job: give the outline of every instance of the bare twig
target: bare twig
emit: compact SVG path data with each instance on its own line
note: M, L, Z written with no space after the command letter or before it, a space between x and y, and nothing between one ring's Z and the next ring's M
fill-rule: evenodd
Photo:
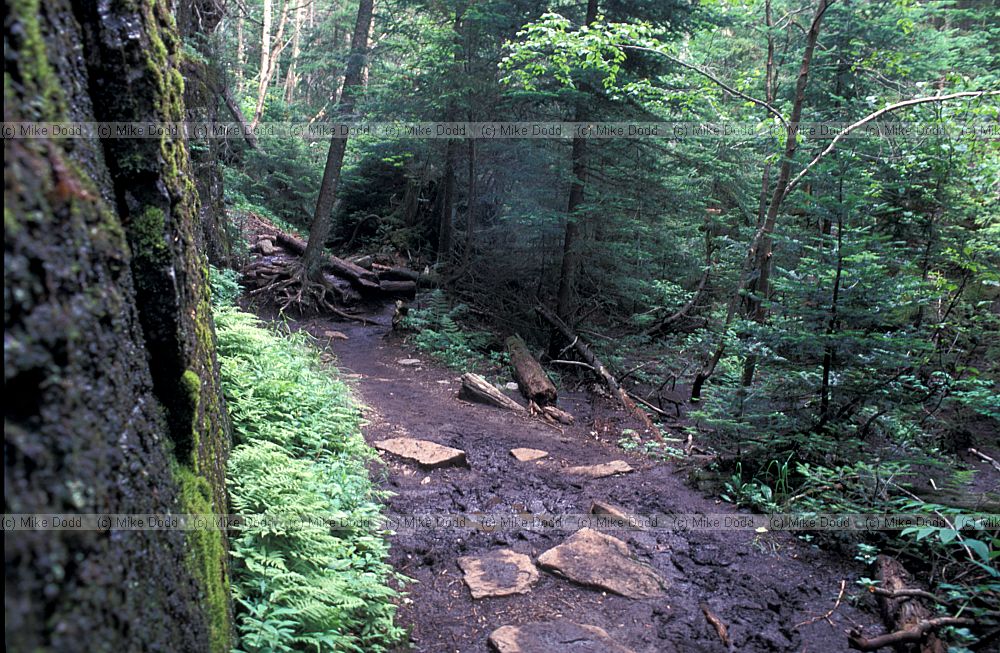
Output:
M923 598L941 604L947 604L949 601L931 593L920 589L910 589L890 590L885 588L873 587L869 590L874 594L890 598Z
M705 77L727 92L762 107L769 113L778 119L787 128L786 120L779 110L765 101L753 97L734 88L720 79L710 72L695 65L683 61L661 50L637 45L621 45L622 49L642 51L657 54L683 67L693 71Z
M973 454L977 456L985 461L990 463L997 471L1000 471L1000 462L993 458L981 452L974 448L969 448L968 451Z
M829 611L822 615L807 620L795 625L795 629L806 625L810 625L821 620L826 620L832 625L830 618L836 611L839 607L842 601L846 588L847 580L841 580L839 593L834 605Z

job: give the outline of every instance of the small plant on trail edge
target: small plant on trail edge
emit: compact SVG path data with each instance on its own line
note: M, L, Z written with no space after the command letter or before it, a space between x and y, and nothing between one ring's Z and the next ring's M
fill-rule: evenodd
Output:
M721 497L725 500L740 506L746 506L773 513L781 511L775 497L775 493L772 487L758 478L754 478L749 481L743 481L742 463L737 463L735 472L724 485L725 490Z
M664 438L660 441L652 440L643 440L633 429L624 429L621 437L618 441L618 446L628 453L639 453L655 459L666 460L678 460L684 458L686 453L680 448L666 443L671 442L681 443L676 439Z
M468 309L463 303L451 306L445 293L438 288L427 295L425 307L421 308L412 308L404 319L402 325L406 329L415 331L412 340L418 349L427 353L433 358L451 368L463 371L503 366L507 361L505 353L493 352L487 355L483 353L492 337L487 333L463 329L459 321Z
M365 466L375 455L361 437L359 413L346 385L332 377L302 336L282 336L258 325L255 316L218 303L235 299L232 275L212 272L222 382L233 424L234 444L227 470L227 482L234 512L249 517L230 538L233 593L239 651L250 653L385 651L398 643L405 633L394 624L396 591L388 583L406 581L386 561L388 546L376 526L385 494L374 487ZM328 519L335 519L345 526L332 531Z

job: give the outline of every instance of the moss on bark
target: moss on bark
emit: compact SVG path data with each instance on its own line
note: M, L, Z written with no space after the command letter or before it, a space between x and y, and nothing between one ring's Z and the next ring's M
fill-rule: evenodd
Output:
M184 140L167 133L160 139L72 140L5 140L5 498L7 512L226 513L224 478L229 430L221 398L205 262L199 243L198 205ZM228 650L230 639L227 552L221 531L31 532L5 533L5 642L9 650ZM178 69L180 40L165 0L112 3L9 1L4 34L4 119L20 121L90 120L167 122L184 120L183 83Z

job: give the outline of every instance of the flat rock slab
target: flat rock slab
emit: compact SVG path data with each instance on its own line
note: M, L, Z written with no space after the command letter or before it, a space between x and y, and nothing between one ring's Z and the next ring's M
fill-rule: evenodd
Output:
M449 466L463 466L467 464L465 451L441 445L430 441L402 437L404 438L394 438L375 442L374 447L379 450L391 453L404 459L415 462L426 468L433 468Z
M515 448L510 452L519 462L528 462L538 460L546 457L550 454L543 450L528 448Z
M592 465L578 466L570 467L566 471L571 474L587 476L593 478L600 478L620 474L632 472L633 468L624 461L616 460L611 462Z
M413 366L421 364L422 361L420 359L410 358L406 358L400 359L396 362L400 365L407 366Z
M459 558L457 562L464 573L464 579L471 591L472 599L527 593L537 581L539 574L529 556L517 553L509 549L501 549L478 556L468 556Z
M633 651L614 641L607 632L597 626L575 623L565 620L531 623L520 626L503 626L493 631L489 637L489 642L498 653L633 653Z
M631 559L626 542L589 528L583 528L572 535L563 543L542 553L537 560L542 568L554 571L578 583L603 589L632 599L642 599L662 596L665 583L651 567Z

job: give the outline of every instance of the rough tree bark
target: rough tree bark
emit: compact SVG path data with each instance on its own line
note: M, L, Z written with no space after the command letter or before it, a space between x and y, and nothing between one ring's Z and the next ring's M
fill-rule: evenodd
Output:
M185 141L169 133L155 139L4 139L4 255L5 305L4 500L8 513L221 514L227 510L224 476L229 444L225 409L219 385L205 258L199 250L198 203ZM216 529L141 531L40 531L5 532L5 648L16 651L139 650L228 652L231 648L226 537ZM158 0L109 3L27 0L6 5L4 32L4 119L22 122L184 122L181 44L169 2Z

